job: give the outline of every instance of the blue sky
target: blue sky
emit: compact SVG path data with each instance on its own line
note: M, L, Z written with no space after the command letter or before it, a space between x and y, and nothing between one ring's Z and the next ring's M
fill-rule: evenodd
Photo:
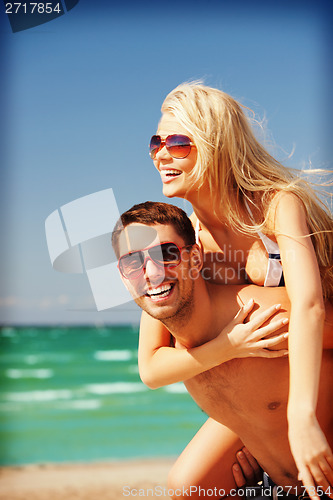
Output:
M329 65L330 44L329 40L326 4L301 2L229 2L221 0L159 4L152 2L121 3L81 0L77 6L63 16L41 26L13 34L2 7L0 30L4 98L1 127L3 143L1 150L1 216L2 244L1 252L0 321L6 324L43 323L105 323L138 320L138 310L133 303L97 313L86 274L62 274L52 269L46 243L44 221L53 211L76 199L112 187L120 211L147 199L164 201L159 178L147 153L147 145L156 128L163 99L170 90L183 81L200 79L227 92L266 119L269 133L276 143L275 155L283 161L294 148L294 155L284 163L297 168L307 167L310 161L314 167L332 168L329 117L332 80ZM174 203L190 212L190 207L175 198Z

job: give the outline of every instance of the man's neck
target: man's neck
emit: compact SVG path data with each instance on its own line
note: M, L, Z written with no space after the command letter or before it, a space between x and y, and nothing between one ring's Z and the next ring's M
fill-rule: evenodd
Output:
M179 343L185 348L189 348L201 345L217 336L220 331L216 324L213 303L210 293L210 286L200 277L195 284L195 288L193 305L191 311L188 316L180 318L178 315L163 321L165 325Z

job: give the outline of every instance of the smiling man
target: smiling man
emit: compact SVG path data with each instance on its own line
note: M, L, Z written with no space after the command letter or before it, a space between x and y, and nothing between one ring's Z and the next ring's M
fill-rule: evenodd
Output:
M119 261L119 268L125 284L140 307L151 316L162 322L173 336L175 348L189 349L203 344L217 337L226 325L231 322L241 305L253 298L261 310L277 303L282 303L282 309L277 315L288 316L290 307L284 288L265 288L252 285L219 285L211 284L202 278L202 256L200 248L196 245L193 228L185 213L176 207L162 203L147 202L133 207L122 215L114 230L112 242ZM235 454L244 444L250 451L280 490L299 495L305 491L297 477L297 469L291 454L289 445L286 412L288 397L289 368L287 359L281 357L276 359L251 358L233 359L185 381L185 385L193 398L210 417L176 462L170 477L170 484L174 489L192 486L191 498L201 498L200 489L217 488L215 498L219 498L218 491L224 490L227 494L235 486L231 471ZM333 399L333 355L332 308L328 306L324 338L324 346L317 413L317 417L331 447L333 443L332 403ZM331 493L333 484L332 458L323 456L319 484L327 493ZM315 484L311 496L316 497L317 490ZM252 315L260 314L257 309Z

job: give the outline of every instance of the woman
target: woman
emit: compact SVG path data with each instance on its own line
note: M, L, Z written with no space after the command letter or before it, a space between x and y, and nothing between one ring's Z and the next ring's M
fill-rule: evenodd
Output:
M333 247L332 216L316 195L310 185L274 159L256 139L242 108L232 97L218 90L195 83L181 85L172 91L164 101L157 136L153 136L150 145L150 154L161 176L164 196L184 198L192 204L194 211L191 218L205 255L204 278L217 283L232 284L249 282L264 286L280 286L285 283L291 304L289 347L290 371L290 386L288 406L289 441L292 453L303 483L314 498L319 498L310 488L317 483L327 486L333 483L333 456L315 416L321 359L324 315L324 299L333 300L333 274L332 265ZM155 387L194 375L191 371L179 376L181 368L174 365L172 374L160 373L162 351L170 345L170 335L162 326L147 315L143 315L140 330L139 363L141 378ZM202 484L213 486L221 469L219 462L227 451L226 444L234 436L227 436L225 430L209 420L194 439L196 451L211 441L215 446L214 456L201 475ZM186 453L174 469L174 476L193 473L198 465L185 466L190 453Z

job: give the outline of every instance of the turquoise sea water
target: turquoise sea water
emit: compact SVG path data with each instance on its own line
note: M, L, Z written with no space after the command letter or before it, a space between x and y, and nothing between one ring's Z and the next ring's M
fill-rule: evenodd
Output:
M0 330L0 414L1 418L0 435L1 442L0 461L1 465L51 462L92 461L141 457L172 456L179 454L206 418L187 393L182 383L152 391L146 388L140 380L137 367L138 328L129 326L109 327L72 327L68 328L52 327L5 327Z

